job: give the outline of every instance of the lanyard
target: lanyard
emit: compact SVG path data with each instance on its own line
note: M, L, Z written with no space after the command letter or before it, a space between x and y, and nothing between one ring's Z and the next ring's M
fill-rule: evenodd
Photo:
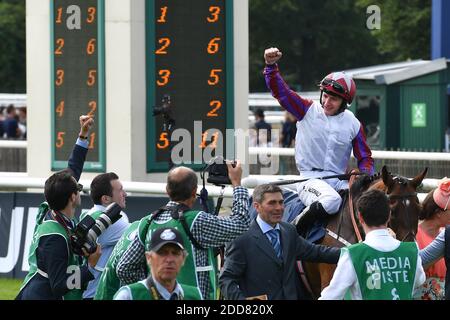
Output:
M155 300L160 300L161 298L161 296L157 289L151 276L146 279L146 283L152 294Z
M51 210L51 214L54 220L58 222L59 224L63 226L67 233L69 237L70 237L72 233L71 229L63 217L59 216L61 215L54 212L56 211Z
M161 294L159 292L156 288L156 286L151 276L146 279L146 283L152 294L155 300L161 300L162 298ZM181 300L181 296L179 295L177 295L177 300Z

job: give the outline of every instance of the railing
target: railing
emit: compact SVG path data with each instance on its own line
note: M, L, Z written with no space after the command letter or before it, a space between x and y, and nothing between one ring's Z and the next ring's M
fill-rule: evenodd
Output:
M0 172L0 189L36 189L43 189L46 178L32 178L19 173L8 173ZM166 195L166 183L130 182L122 181L125 192L132 193L143 194L162 195ZM254 187L260 184L276 181L298 179L298 176L292 175L283 176L257 175L251 175L242 180L242 185L248 188L251 195ZM421 189L423 191L429 191L437 186L437 179L424 179ZM214 186L206 186L210 197L219 197L222 188ZM229 186L227 186L224 191L224 198L231 198L234 190ZM80 182L83 186L83 190L86 192L90 190L90 180L80 180ZM419 200L423 201L427 193L419 193ZM287 185L286 187L296 191L295 185Z
M431 178L440 179L450 174L450 153L432 152L417 152L395 151L386 151L372 150L372 156L374 159L376 170L380 170L383 165L387 166L390 172L406 177L413 177L420 173L427 167L428 169L427 178ZM293 148L271 148L251 147L249 150L250 160L255 164L258 155L269 156L271 161L279 160L279 172L270 171L270 174L297 174L298 172L295 164ZM256 165L250 167L250 174L258 174L264 172ZM349 167L353 168L357 167L356 160L353 156L350 160Z
M450 172L450 153L438 153L416 152L382 151L375 150L371 152L373 157L376 161L382 160L384 162L388 160L396 161L397 165L403 161L423 161L444 162L445 164L443 169L445 173L439 177L446 175ZM39 189L43 189L46 178L29 178L25 172L0 172L0 188L15 189L13 188L23 189L32 188ZM127 192L133 193L152 194L159 195L166 194L166 187L165 183L129 182L123 182L124 187ZM249 188L253 188L259 184L278 180L297 179L296 172L292 172L291 175L251 175L243 180L243 185ZM249 152L250 156L265 155L289 157L292 162L295 152L294 148L276 148L250 147ZM0 140L0 148L9 148L26 149L27 145L27 141L13 140ZM427 192L437 186L438 179L424 179L420 190ZM206 186L210 196L215 197L220 196L220 187L210 186ZM223 195L228 198L232 196L232 188L227 187ZM80 181L84 186L84 191L89 191L90 181ZM399 174L404 174L395 170L388 166L392 172ZM418 196L422 200L426 194L422 193ZM286 186L295 190L295 186ZM411 176L410 173L404 176ZM351 161L356 161L353 157ZM414 174L420 173L415 171ZM252 193L252 189L248 190Z
M0 148L11 148L22 149L26 149L27 147L27 141L25 140L0 140Z
M417 160L440 161L450 161L450 153L426 152L417 152L395 151L386 151L372 150L372 157L375 159L384 159L407 160ZM269 155L290 156L295 156L295 148L286 148L264 147L249 147L249 155L264 155L271 154Z
M20 173L0 172L0 189L43 189L47 178L35 178L24 176L27 174ZM143 194L166 195L166 183L130 182L122 181L125 192ZM218 197L222 188L214 186L206 186L210 197ZM83 191L89 191L91 182L90 180L82 180L78 181L83 185ZM230 187L226 187L224 191L224 196L230 198L231 198L234 190ZM252 192L254 190L248 190Z

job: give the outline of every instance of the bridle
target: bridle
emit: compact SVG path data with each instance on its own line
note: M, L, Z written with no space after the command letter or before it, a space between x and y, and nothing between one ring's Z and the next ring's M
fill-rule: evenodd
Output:
M411 220L411 217L408 211L408 206L407 202L411 197L417 198L417 192L401 194L390 194L388 189L388 191L387 196L389 200L400 200L404 207L405 207L406 213L406 219L408 230L407 234L399 241L403 242L407 237L411 235L415 240L416 236L416 232L414 232L413 223ZM408 179L405 178L400 176L397 176L393 178L394 181L399 184L406 187L408 183Z
M404 194L390 194L391 190L386 190L386 195L389 200L400 200L405 208L406 212L406 220L408 232L401 240L402 242L406 239L411 235L415 240L416 234L412 227L413 227L410 214L408 212L408 205L407 201L411 201L409 199L413 197L417 197L417 192L406 193ZM343 214L341 214L340 220L337 229L337 234L328 228L326 228L327 234L345 246L349 246L352 244L340 235L341 228L343 220ZM394 179L395 184L399 184L406 187L409 181L408 179L400 176L396 176L392 178ZM353 228L357 237L358 242L362 241L358 235L358 227L353 224ZM370 177L371 181L372 182L381 178L380 174L376 174ZM350 195L351 191L350 190L349 195L350 209L353 205ZM354 218L353 210L350 210L350 215Z

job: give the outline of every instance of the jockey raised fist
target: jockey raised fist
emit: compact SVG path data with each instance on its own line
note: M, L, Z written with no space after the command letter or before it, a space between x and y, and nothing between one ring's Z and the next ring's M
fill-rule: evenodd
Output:
M264 55L265 62L267 65L271 65L277 62L282 56L282 52L277 48L272 47L265 50Z

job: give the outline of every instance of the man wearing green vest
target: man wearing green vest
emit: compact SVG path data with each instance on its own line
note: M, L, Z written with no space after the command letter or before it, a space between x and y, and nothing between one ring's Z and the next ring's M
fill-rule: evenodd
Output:
M213 300L218 298L218 271L216 255L214 251L214 247L219 247L231 241L244 232L248 230L250 221L248 213L248 190L241 186L242 167L238 161L235 167L228 163L228 174L233 187L233 202L231 215L227 217L221 217L202 211L191 210L195 202L198 183L197 176L193 170L182 166L174 168L168 173L166 189L170 199L166 206L157 211L146 219L142 219L138 229L138 235L122 256L117 266L117 274L122 284L130 284L145 279L148 273L148 267L145 260L145 247L150 242L151 234L160 228L175 228L182 234L188 256L177 278L178 282L199 288L202 295L202 299Z
M70 237L75 226L74 220L75 210L81 203L80 193L84 187L78 181L81 175L88 148L88 133L93 123L93 119L88 116L80 116L80 133L68 162L68 168L55 173L46 180L44 193L46 201L40 205L32 241L29 251L29 272L16 299L21 300L51 300L72 299L76 300L82 298L82 290L93 277L91 271L95 266L100 255L100 247L97 247L97 251L88 257L88 265L82 265L82 257L74 254L70 242Z
M107 262L105 267L102 272L98 282L98 285L95 292L94 300L112 300L115 294L121 286L120 281L117 275L116 271L118 262L120 258L133 240L137 235L137 230L140 220L131 223L125 231L115 246Z
M200 290L196 287L178 283L176 278L186 259L187 253L184 247L184 241L182 235L177 229L171 228L161 228L152 233L150 244L147 245L147 250L145 254L147 262L151 271L151 275L146 279L133 284L122 287L114 296L114 300L201 300Z
M365 240L361 243L355 244L343 249L335 272L329 286L322 291L320 299L325 300L336 300L343 299L348 289L353 300L411 300L415 289L419 287L425 280L425 275L420 257L418 253L418 248L416 242L401 242L395 239L388 233L387 226L390 216L390 209L388 199L384 192L377 190L369 190L362 195L357 204L359 220L366 234Z

